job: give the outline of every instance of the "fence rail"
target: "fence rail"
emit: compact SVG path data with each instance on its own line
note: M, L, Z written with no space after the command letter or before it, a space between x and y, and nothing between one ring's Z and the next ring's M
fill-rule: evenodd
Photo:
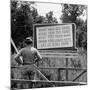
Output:
M85 68L78 68L66 67L36 67L39 69L55 69L68 70L83 70L87 71L87 69ZM25 66L23 66L13 66L10 68L21 68Z
M60 71L63 70L67 70L66 74L66 78L68 82L68 70L82 70L82 72L74 79L72 80L75 81L81 76L88 71L87 70L86 68L78 68L66 67L38 67L36 68L40 70L41 69L47 69L52 70L50 69L54 70L57 69L58 70L58 74L60 74ZM21 68L25 66L14 66L16 67L11 67L12 69L15 68ZM59 77L58 78L60 78L60 75L58 75ZM29 66L28 65L28 67L29 67ZM59 80L60 80L61 79L59 79Z

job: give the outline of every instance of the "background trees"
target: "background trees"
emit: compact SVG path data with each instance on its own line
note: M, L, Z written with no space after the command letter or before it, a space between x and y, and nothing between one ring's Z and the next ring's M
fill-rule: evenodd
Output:
M46 16L47 23L58 23L57 19L53 16L53 12L51 11L47 13Z
M81 18L80 17L80 16L84 16L84 11L87 11L87 7L84 5L78 5L66 4L62 4L63 9L62 10L62 15L60 19L62 20L62 23L75 23L76 25L76 41L77 47L84 47L82 48L87 49L87 20L85 21Z
M19 1L11 1L11 36L13 39L16 45L19 46L21 45L21 43L24 39L25 38L30 35L32 36L32 28L33 20L34 14L32 17L32 13L34 11L35 12L34 8L32 12L32 9L31 8L33 7L30 7L32 3Z

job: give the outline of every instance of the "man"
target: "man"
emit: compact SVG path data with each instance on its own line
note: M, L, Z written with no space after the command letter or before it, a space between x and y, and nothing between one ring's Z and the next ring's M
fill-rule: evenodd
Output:
M32 39L30 37L26 38L25 43L26 43L26 47L25 48L23 48L19 52L15 57L15 59L19 63L23 64L23 65L28 65L28 64L31 65L34 64L35 62L37 62L43 59L42 58L40 54L36 48L32 47L33 42ZM19 57L21 56L22 57L22 60ZM23 60L23 61L22 61Z
M35 70L36 72L34 65L35 63L41 60L42 60L42 58L40 54L37 49L32 46L33 42L31 38L29 36L27 39L26 37L25 44L26 42L26 47L21 49L17 55L15 56L15 60L20 64L22 64L23 68L22 66L22 71L21 72L22 76L21 79L29 79L33 80L35 76ZM22 60L19 58L22 57Z

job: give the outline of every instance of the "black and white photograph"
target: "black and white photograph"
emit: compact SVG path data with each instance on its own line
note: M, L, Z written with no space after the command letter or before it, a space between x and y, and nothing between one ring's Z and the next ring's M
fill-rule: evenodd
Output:
M35 1L15 0L11 0L10 3L10 12L11 16L10 17L11 28L10 42L11 46L10 51L11 52L10 59L11 64L10 67L11 71L10 72L10 82L11 80L10 86L11 90L18 90L16 89L25 90L37 88L61 87L74 86L78 86L87 85L87 12L88 6L83 4L73 4L63 3L45 2Z

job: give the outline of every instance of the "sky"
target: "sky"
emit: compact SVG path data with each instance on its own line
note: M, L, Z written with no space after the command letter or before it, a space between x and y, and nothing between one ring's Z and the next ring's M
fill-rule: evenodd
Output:
M35 3L34 6L37 10L39 14L39 15L43 16L47 15L45 14L51 11L53 11L53 14L55 18L56 18L59 23L62 23L60 19L60 18L62 14L62 8L61 4L56 4L52 3L54 4L50 3ZM86 18L86 11L84 11L85 16L80 16L80 18L82 18L85 22Z
M38 3L34 4L34 7L38 9L37 10L39 14L39 15L43 16L47 15L45 14L51 11L53 11L53 14L56 19L57 17L58 22L60 23L61 22L60 17L62 13L61 12L62 8L61 4L57 4L45 3Z

